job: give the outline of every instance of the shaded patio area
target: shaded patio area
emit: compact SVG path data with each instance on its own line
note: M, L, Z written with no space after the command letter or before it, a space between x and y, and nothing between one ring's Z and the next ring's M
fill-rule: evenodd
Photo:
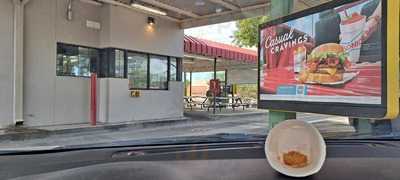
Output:
M185 111L213 112L214 114L227 113L238 113L235 111L250 111L247 109L256 107L257 83L257 51L243 48L190 36L185 36L184 44L185 56L183 60L183 78L185 86L184 99Z

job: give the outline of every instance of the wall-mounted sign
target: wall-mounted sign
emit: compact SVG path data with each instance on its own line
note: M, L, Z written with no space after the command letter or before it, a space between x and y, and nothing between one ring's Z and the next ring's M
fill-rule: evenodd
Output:
M320 113L355 117L376 118L395 118L398 113L398 108L399 34L399 1L385 0L337 0L300 12L272 21L260 26L259 59L259 107L268 109Z
M100 30L101 28L101 24L99 22L88 20L86 20L86 27L89 28L97 30Z
M218 79L211 79L209 83L210 83L210 88L211 92L212 92L216 95L218 96L219 95L221 91L220 80Z
M141 93L139 90L134 90L130 91L130 97L140 97Z

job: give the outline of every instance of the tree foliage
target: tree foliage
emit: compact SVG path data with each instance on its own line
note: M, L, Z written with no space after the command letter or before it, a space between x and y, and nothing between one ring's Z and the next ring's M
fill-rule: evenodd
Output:
M266 16L260 16L262 17L257 17L240 20L236 22L237 27L237 31L234 32L234 38L233 42L240 47L256 47L258 44L258 29L259 25L264 23L268 21Z

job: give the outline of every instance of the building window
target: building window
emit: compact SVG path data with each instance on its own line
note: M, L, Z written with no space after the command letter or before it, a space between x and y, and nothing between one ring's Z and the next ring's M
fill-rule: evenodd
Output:
M146 54L133 53L129 52L127 54L127 65L129 84L129 88L132 89L147 89L148 87L148 58Z
M111 48L99 49L87 47L65 44L61 43L57 43L57 61L56 70L57 76L66 76L89 77L92 72L97 73L99 78L108 78L112 77L117 78L127 78L129 81L129 89L141 89L164 90L168 90L169 81L181 81L181 59L175 57L171 57L146 53L134 52L127 50Z
M178 69L178 62L177 58L171 57L170 60L170 81L177 81Z
M89 77L90 75L90 57L89 48L78 47L79 53L78 58L79 56L79 59L78 68L75 68L74 71L75 75L78 76L82 76Z
M97 49L70 45L63 44L59 43L57 46L57 65L56 70L57 76L76 76L89 77L91 72L97 72L97 63L99 59L99 53Z
M168 57L160 56L150 55L150 69L149 67L150 73L150 89L168 89Z
M120 50L115 50L115 77L118 78L124 78L124 73L125 71L124 66L125 56L124 58L125 54L124 51Z
M99 71L100 54L101 51L97 49L92 48L88 48L89 52L90 64L90 72L93 73L98 73Z

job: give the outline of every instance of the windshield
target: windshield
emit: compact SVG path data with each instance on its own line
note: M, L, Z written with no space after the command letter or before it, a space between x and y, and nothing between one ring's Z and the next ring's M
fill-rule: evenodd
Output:
M197 142L225 142L263 140L277 123L290 119L303 120L315 126L326 139L399 139L400 125L396 120L357 118L322 114L343 114L343 112L332 113L334 108L324 106L307 112L320 112L321 114L295 112L285 113L284 105L274 111L259 102L276 100L295 101L303 102L302 107L317 102L352 103L383 107L381 69L385 65L382 61L384 55L381 49L383 9L381 0L361 0L350 4L334 6L323 11L259 31L261 26L278 18L317 6L330 1L262 0L209 1L205 0L173 1L161 0L154 4L145 1L113 0L89 0L81 1L59 0L35 0L16 4L11 1L0 1L0 112L0 151L64 148L79 146L170 144ZM310 53L312 49L330 42L335 42L340 52L335 51ZM360 22L361 30L349 25ZM267 33L273 33L274 38L268 39ZM354 44L346 46L344 41L350 41ZM297 43L293 44L292 36L296 36ZM278 27L284 30L272 31Z

